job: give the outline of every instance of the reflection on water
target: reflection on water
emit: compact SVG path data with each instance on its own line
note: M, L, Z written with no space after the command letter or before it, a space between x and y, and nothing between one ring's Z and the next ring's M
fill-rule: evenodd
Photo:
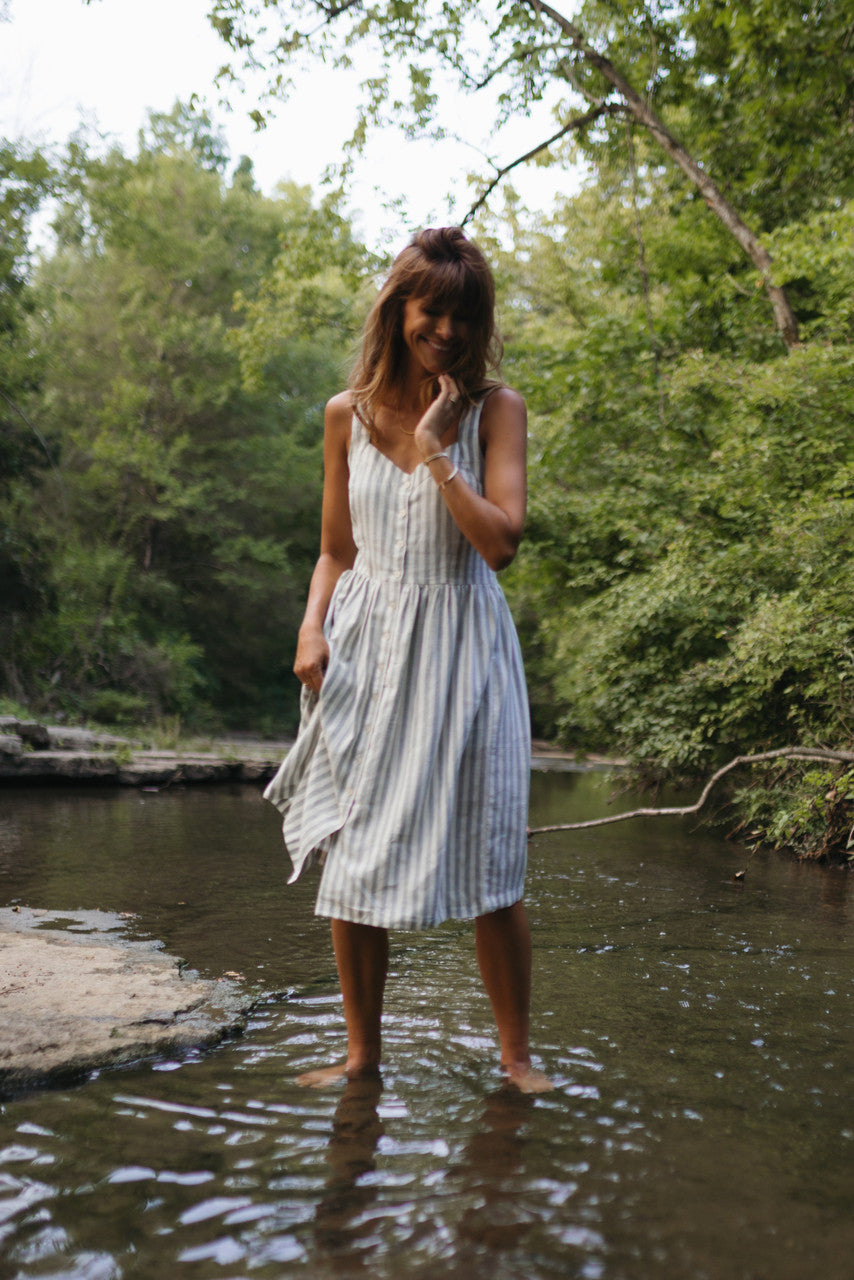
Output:
M755 856L678 822L629 824L532 842L528 897L535 945L534 1037L540 1063L559 1084L553 1094L525 1098L502 1083L490 1011L478 977L470 926L455 922L424 934L392 935L384 1075L325 1092L300 1089L294 1077L306 1067L339 1055L344 1033L326 923L312 918L313 884L287 888L277 817L250 788L151 795L129 792L7 792L0 794L0 882L3 900L70 911L84 907L136 912L130 929L162 939L169 950L209 976L238 969L261 1002L244 1037L209 1053L106 1073L80 1087L9 1101L0 1113L0 1276L99 1280L400 1277L506 1280L582 1277L586 1280L804 1280L849 1280L852 1254L852 944L850 876ZM596 816L607 809L609 786L600 775L533 778L532 820L541 823Z
M534 1105L532 1097L504 1087L489 1093L486 1097L479 1127L469 1139L455 1173L466 1184L478 1190L478 1199L466 1209L459 1221L459 1239L499 1255L510 1250L517 1251L523 1248L532 1223L516 1193L516 1176L524 1170L524 1126Z
M378 1183L365 1177L377 1170L376 1150L384 1129L377 1110L383 1086L379 1077L347 1082L335 1111L326 1156L329 1172L314 1214L313 1235L318 1256L341 1262L344 1270L352 1274L360 1268L367 1273L371 1270L372 1239L370 1209L376 1203Z

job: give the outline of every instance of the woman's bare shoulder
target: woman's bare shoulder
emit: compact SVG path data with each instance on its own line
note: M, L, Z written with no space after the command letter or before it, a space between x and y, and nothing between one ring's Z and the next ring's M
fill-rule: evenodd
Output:
M336 435L342 435L348 438L352 420L354 403L351 391L345 390L332 397L327 403L324 418L326 430Z
M353 393L347 389L331 397L327 402L326 411L327 418L332 417L339 420L345 417L348 421L354 410L354 402Z
M526 428L527 414L525 401L520 394L508 386L502 385L489 391L486 396L481 413L481 431L487 436L494 430L518 429L524 432Z

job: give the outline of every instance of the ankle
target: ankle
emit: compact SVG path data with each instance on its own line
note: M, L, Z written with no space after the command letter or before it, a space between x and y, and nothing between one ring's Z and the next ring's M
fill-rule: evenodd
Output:
M529 1066L531 1061L529 1040L526 1034L518 1037L507 1038L503 1040L499 1036L500 1056L500 1065L505 1069L513 1067L524 1067Z
M362 1046L348 1050L345 1067L347 1076L351 1078L362 1075L378 1073L381 1063L381 1053L379 1047Z

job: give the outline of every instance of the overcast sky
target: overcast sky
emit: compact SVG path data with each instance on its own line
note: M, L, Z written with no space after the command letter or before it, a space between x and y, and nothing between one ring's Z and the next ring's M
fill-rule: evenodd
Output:
M224 129L234 161L243 153L251 157L259 185L268 193L284 177L318 188L324 168L338 158L352 125L358 75L350 81L320 65L300 79L292 99L278 108L266 131L256 132L246 114L257 102L234 93L231 113L218 109L214 77L227 51L206 20L207 0L95 0L88 6L81 0L7 0L8 22L0 23L0 135L62 142L87 118L132 150L148 110L168 111L176 101L199 93ZM472 202L465 172L487 170L474 150L461 144L413 142L390 130L373 140L352 184L351 206L360 229L372 244L401 241L414 226L459 220ZM514 173L514 184L531 209L550 208L554 192L569 188L570 174L527 167ZM478 121L478 105L468 97L448 105L472 143L489 145L489 118ZM502 149L502 161L522 152L540 138L532 121L521 121Z

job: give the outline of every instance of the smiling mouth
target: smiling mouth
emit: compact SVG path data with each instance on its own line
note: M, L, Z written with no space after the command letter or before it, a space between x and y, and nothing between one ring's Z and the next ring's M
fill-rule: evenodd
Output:
M435 351L444 355L449 354L453 349L452 344L444 344L438 343L425 337L423 341Z

